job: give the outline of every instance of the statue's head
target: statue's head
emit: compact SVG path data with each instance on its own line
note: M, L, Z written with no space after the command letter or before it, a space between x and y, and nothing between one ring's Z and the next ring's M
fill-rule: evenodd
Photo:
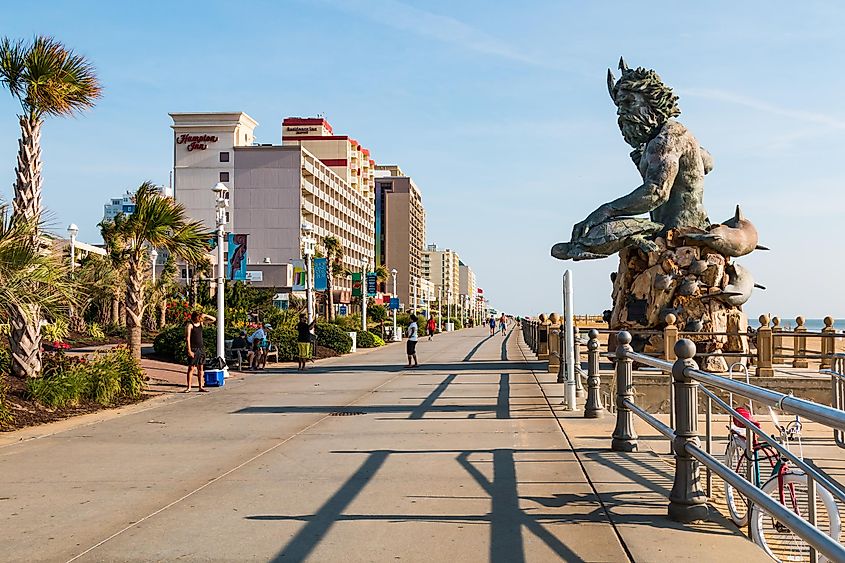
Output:
M663 125L667 120L680 114L680 109L677 104L678 97L663 82L655 71L639 67L635 69L629 69L620 57L619 70L623 73L617 82L612 72L608 68L608 89L611 97L617 108L618 121L623 137L628 144L636 148L648 141L656 129Z

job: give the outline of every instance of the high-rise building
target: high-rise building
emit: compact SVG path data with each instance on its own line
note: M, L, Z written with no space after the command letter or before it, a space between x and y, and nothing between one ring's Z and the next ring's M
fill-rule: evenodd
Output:
M135 208L135 194L131 191L127 191L123 196L116 198L111 198L109 202L104 205L104 214L103 221L113 221L116 216L121 213L128 215L134 212ZM159 192L166 197L172 197L173 193L171 188L163 186L158 188Z
M461 306L465 316L471 318L476 318L476 300L477 288L475 275L471 267L462 262L459 262L459 293Z
M422 256L425 246L425 214L420 191L411 178L403 174L398 166L376 166L375 177L375 266L384 265L388 270L396 269L398 273L397 292L400 302L409 308L419 308L419 296L413 291L419 287L422 276Z
M446 304L451 294L451 303L456 303L460 292L460 286L459 257L457 253L447 248L439 250L435 244L429 244L422 255L422 274L435 284L435 289L442 304Z
M247 274L257 286L290 287L292 282L291 260L301 258L301 227L304 222L312 223L319 247L323 238L332 235L339 239L344 250L343 264L350 270L359 270L363 264L373 260L373 221L374 211L372 198L337 174L334 167L325 163L306 148L297 144L273 145L253 145L255 121L244 113L173 113L174 147L174 191L177 201L183 203L192 217L202 221L211 229L214 225L215 199L211 189L218 181L229 187L230 219L226 230L247 236ZM349 302L351 283L344 275L333 279L336 296L335 303Z
M347 135L335 135L329 122L321 117L312 118L288 117L282 121L282 144L286 146L294 145L302 147L319 159L353 189L371 199L375 196L373 183L375 166L375 161L371 158L369 149L365 148L356 140Z

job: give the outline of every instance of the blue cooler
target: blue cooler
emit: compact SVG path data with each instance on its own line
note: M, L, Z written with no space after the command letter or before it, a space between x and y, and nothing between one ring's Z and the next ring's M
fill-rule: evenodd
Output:
M221 387L224 385L225 377L225 370L221 369L216 369L212 370L204 370L204 385L212 387Z

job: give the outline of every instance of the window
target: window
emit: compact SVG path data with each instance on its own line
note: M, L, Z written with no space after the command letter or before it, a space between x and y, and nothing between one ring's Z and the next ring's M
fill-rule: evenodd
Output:
M229 152L219 152L219 161L222 162L229 162Z
M229 172L220 172L219 175L219 181L222 182L228 182L230 181L230 177Z

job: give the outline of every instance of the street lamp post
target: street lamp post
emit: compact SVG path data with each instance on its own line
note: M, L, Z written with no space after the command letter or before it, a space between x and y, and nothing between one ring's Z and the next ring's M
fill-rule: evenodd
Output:
M452 319L452 291L450 287L447 291L447 327L451 326L452 330L454 330L454 327Z
M225 274L224 244L225 226L227 222L228 194L228 188L222 183L218 182L212 189L216 197L215 201L216 213L217 263L216 289L217 307L217 332L216 336L217 354L218 358L225 358L225 338L224 334L225 298L224 292Z
M75 268L75 261L76 239L79 230L76 224L72 223L67 227L67 231L69 235L70 245L70 269L72 273Z
M153 248L150 253L151 265L151 274L153 285L156 281L156 266L158 255L157 249Z
M368 288L367 279L368 263L364 260L362 260L361 290L362 310L362 331L368 331L367 320L367 310Z
M397 331L397 309L393 307L393 341L400 341L401 339ZM391 271L393 281L393 285L392 298L398 298L397 293L397 271L394 267Z
M315 254L316 240L312 237L313 227L309 222L303 222L302 226L303 238L303 253L305 257L306 267L306 292L307 314L309 326L313 321L315 315L314 308L312 274L312 256Z

